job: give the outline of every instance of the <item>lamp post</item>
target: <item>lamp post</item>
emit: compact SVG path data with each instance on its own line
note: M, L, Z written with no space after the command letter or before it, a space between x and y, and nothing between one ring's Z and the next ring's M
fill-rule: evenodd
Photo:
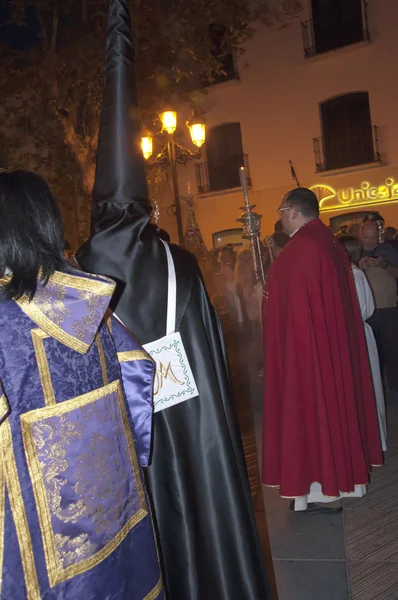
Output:
M197 149L193 151L183 147L176 142L174 138L174 133L177 128L177 113L172 110L165 110L160 115L162 126L161 132L167 137L166 143L154 159L150 159L153 154L153 139L154 135L148 130L144 130L141 139L141 148L148 168L160 167L166 171L170 165L171 169L174 201L175 213L177 221L178 240L181 245L183 242L183 232L179 191L177 172L177 165L180 164L186 165L190 160L194 159L199 160L201 157L201 148L205 142L206 134L206 125L203 119L194 113L186 124L190 132L191 138L193 143Z

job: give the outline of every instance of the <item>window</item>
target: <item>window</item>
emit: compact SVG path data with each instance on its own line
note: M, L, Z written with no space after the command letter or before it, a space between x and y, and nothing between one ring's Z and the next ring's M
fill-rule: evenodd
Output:
M321 104L321 115L323 135L324 169L329 170L374 162L378 159L375 154L368 92L358 92L337 97L326 101Z
M223 190L241 186L239 172L240 167L244 166L244 159L241 132L240 123L228 123L217 126L209 130L206 145L207 164L209 183L209 187L211 191Z
M224 44L226 37L227 31L225 26L213 24L209 28L212 47L211 52L213 58L220 59L221 65L222 73L214 74L214 83L219 83L238 78L233 51L226 53L225 51Z
M212 234L214 248L221 248L229 244L236 248L243 246L243 237L242 239L243 231L241 228L235 228L231 229L219 231Z
M306 57L316 54L329 51L359 42L365 40L370 40L367 24L367 3L363 0L312 0L312 23L308 21L302 24L303 30L305 53Z

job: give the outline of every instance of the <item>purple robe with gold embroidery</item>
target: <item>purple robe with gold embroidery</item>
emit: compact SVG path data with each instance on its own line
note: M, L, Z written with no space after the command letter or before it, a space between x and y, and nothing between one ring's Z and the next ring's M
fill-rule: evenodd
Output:
M67 274L56 272L45 287L39 284L34 300L0 301L0 441L2 461L0 467L0 597L9 600L128 600L163 599L158 560L141 467L147 465L151 437L153 362L116 319L102 322L115 286L109 279L74 272Z

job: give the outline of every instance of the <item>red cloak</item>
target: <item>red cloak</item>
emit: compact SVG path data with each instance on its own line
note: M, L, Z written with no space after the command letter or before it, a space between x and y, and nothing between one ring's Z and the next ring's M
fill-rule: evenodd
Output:
M319 482L325 495L335 497L341 492L352 492L355 485L367 485L371 465L381 465L383 461L375 400L364 332L354 281L346 252L328 229L318 218L299 229L269 270L264 308L265 361L265 387L262 476L264 485L280 487L280 496L292 497L307 496L312 482Z

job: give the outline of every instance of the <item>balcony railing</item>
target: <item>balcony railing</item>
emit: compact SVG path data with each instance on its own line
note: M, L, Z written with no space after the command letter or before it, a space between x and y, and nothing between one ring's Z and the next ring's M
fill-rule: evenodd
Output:
M231 173L231 176L228 176L228 171L224 166L225 172L225 178L223 177L217 177L218 181L218 186L212 185L211 177L209 177L208 163L204 161L199 163L195 164L195 171L198 194L204 194L206 193L231 189L239 187L239 168L235 174L235 172ZM249 188L252 185L249 168L248 155L244 153L243 158L243 165L245 168ZM220 188L219 181L224 178L225 185Z
M351 167L371 163L380 162L381 158L380 156L378 126L372 126L372 137L367 133L354 137L326 140L322 137L313 138L314 155L316 168L316 172L320 172Z
M327 21L325 16L325 26L316 28L312 19L301 23L305 59L315 55L333 50L356 43L363 41L370 41L370 35L368 25L368 6L366 0L361 0L361 10L362 22L358 24L358 20L354 18L351 22L341 22L340 26L330 27L331 20Z

